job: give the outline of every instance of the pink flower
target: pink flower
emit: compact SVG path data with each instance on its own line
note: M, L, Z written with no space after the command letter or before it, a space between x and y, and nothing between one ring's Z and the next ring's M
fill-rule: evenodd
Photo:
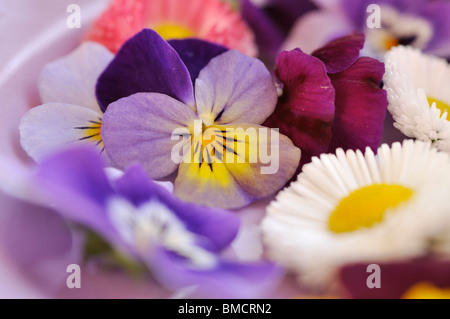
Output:
M217 0L113 0L110 6L94 24L85 39L102 43L113 52L117 52L123 43L144 28L151 28L158 32L165 40L195 37L226 46L232 49L236 49L247 55L255 57L258 53L253 33L238 13L227 3Z

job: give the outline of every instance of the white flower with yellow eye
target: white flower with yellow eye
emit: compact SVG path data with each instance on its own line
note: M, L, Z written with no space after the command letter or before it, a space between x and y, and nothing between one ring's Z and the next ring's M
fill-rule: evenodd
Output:
M337 150L336 155L329 154L314 158L312 163L304 166L303 171L292 185L280 193L267 209L267 214L262 222L263 240L267 248L269 257L296 273L303 284L319 288L329 288L341 266L355 262L385 262L406 258L423 256L429 252L431 241L442 233L449 224L450 218L450 202L448 198L450 187L450 156L431 147L430 143L408 140L402 143L395 143L391 148L384 144L378 151L378 157L368 148L364 156L362 152Z
M423 54L420 50L401 46L393 49L386 54L386 72L383 80L387 91L389 104L388 109L395 121L394 126L407 136L424 141L430 141L440 150L450 152L450 119L448 115L450 108L450 66L445 59Z

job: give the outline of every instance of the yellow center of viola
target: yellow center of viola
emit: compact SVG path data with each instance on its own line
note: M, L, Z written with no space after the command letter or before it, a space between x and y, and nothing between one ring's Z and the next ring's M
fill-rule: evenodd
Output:
M385 39L384 44L386 51L388 51L394 47L399 45L399 41L396 37L392 36L389 36Z
M99 117L98 121L89 121L86 126L79 127L75 127L74 129L83 131L83 137L78 140L91 140L95 141L97 146L102 146L100 147L104 148L104 145L102 140L101 133L102 119L100 118Z
M427 98L427 99L430 106L434 103L436 103L436 106L441 112L442 115L445 111L446 112L450 115L450 106L447 104L441 101L431 97ZM450 120L450 116L449 117L448 115L447 120Z
M426 282L419 282L411 287L403 294L402 299L450 299L450 289L446 288L442 289L430 283Z
M193 31L185 27L179 25L173 24L162 24L154 29L160 36L166 40L175 39L182 39L192 37L195 35Z
M331 214L329 218L329 228L332 232L339 233L351 232L366 227L370 227L382 221L387 210L395 207L411 198L413 194L413 190L400 185L382 184L374 184L354 191L340 201L336 208Z

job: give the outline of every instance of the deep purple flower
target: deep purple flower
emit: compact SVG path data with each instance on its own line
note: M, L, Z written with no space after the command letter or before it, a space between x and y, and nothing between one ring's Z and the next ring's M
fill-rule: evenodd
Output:
M36 180L45 189L42 193L43 198L54 203L53 207L72 223L83 225L101 236L112 246L130 259L144 263L159 282L170 290L196 286L194 295L212 298L240 298L261 297L273 288L281 274L280 269L269 263L243 264L222 259L219 253L227 247L235 237L239 229L240 221L238 217L230 212L207 208L183 202L175 197L164 188L155 184L139 166L133 166L119 179L110 182L105 174L103 164L94 150L77 148L49 157L39 167Z
M387 106L386 92L379 88L384 72L384 65L377 60L367 57L359 58L359 52L364 42L364 37L360 34L355 34L333 41L309 55L299 49L280 53L276 62L276 75L283 85L283 94L279 99L277 107L275 111L265 124L271 127L279 127L281 133L287 135L302 151L302 164L308 163L312 156L317 156L323 153L332 153L339 147L344 149L363 150L368 146L376 152L382 137L383 127Z
M174 193L184 200L210 206L232 208L242 207L255 200L269 196L281 189L294 174L300 160L300 152L287 137L260 125L273 113L277 99L277 91L272 76L262 62L233 50L227 50L199 40L172 42L173 47L152 30L145 29L126 42L100 77L97 84L97 98L105 111L101 133L106 152L114 165L122 170L135 162L141 163L148 174L155 179L165 178L178 170ZM264 150L270 154L269 162L262 159ZM268 166L274 169L270 172L263 173ZM174 153L181 158L174 160Z
M446 57L450 56L450 21L448 17L450 13L450 5L449 1L439 0L433 1L423 0L341 0L336 2L335 6L327 7L311 16L300 18L287 40L285 48L301 47L314 48L317 44L324 43L346 33L355 32L364 32L366 36L366 42L363 54L382 59L385 53L394 46L401 45L409 45L430 54ZM379 27L373 24L378 21L373 17L374 11L368 12L369 6L375 4L381 8L379 13L380 23ZM324 28L316 28L322 24Z
M262 1L261 4L256 4L256 1L248 0L240 0L241 12L242 15L252 29L255 34L256 41L260 51L260 58L270 64L274 59L289 32L297 20L304 14L317 8L315 4L308 0L295 1L289 0L272 0Z

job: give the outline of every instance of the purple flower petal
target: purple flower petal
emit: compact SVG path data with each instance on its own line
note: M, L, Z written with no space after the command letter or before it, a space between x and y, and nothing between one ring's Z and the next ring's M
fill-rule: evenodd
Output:
M183 40L172 40L168 41L169 45L172 46L179 55L181 59L186 66L190 74L193 85L201 70L209 63L211 59L227 51L228 49L220 45L197 39L185 39Z
M243 17L247 22L255 34L255 38L259 48L262 61L271 61L275 56L283 42L284 37L283 33L263 10L254 5L251 0L241 0L241 13Z
M140 166L135 165L128 170L122 178L113 183L114 188L117 194L131 200L134 205L138 206L151 200L157 200L162 203L174 213L183 223L188 230L207 239L212 246L204 247L212 251L220 251L230 244L237 234L240 224L240 220L238 216L229 212L217 209L211 209L181 201L162 187L151 181Z
M450 57L450 21L449 17L450 13L450 3L447 1L426 1L418 11L419 16L427 19L433 26L433 38L424 50L426 52L437 55L446 57Z
M95 97L95 87L97 79L111 61L114 55L106 48L98 43L90 42L85 42L68 55L46 65L41 72L39 80L39 90L41 98L43 104L48 103L59 103L79 105L89 108L97 112L101 111Z
M261 61L244 55L237 51L233 50L224 53L211 60L209 64L200 72L195 84L195 93L199 117L213 123L219 124L240 123L260 124L266 120L272 113L275 107L277 99L277 94L274 82L270 73Z
M261 298L268 297L273 290L277 287L281 279L282 271L272 264L268 263L241 264L222 261L214 268L210 270L196 270L192 268L188 268L180 258L160 248L155 254L149 264L157 280L162 284L168 288L174 290L195 286L195 289L193 293L196 298L203 298L214 299L218 298L233 299Z
M109 104L123 98L139 92L154 92L168 95L188 105L195 110L195 103L192 84L189 72L177 52L163 39L154 31L149 29L144 29L124 44L110 64L102 74L98 80L96 90L97 98L103 110L106 110Z
M102 136L106 151L112 162L119 168L123 169L136 162L140 163L150 175L154 179L166 177L175 171L179 163L174 162L170 156L175 146L180 144L180 140L170 140L175 129L186 129L197 118L196 114L186 105L166 95L155 93L138 93L129 97L121 99L111 104L103 116Z
M235 136L226 134L221 136L234 142L211 142L216 154L209 165L205 160L200 163L181 163L175 183L175 188L174 192L177 196L186 201L214 207L235 208L242 207L258 199L264 198L273 194L282 188L294 175L298 166L300 158L300 150L292 144L292 141L285 136L276 133L265 127L245 124L237 125L219 126L215 128L224 131L228 129L235 132ZM267 155L261 150L267 146ZM252 160L250 154L257 155ZM242 150L240 145L247 145Z
M359 59L348 69L343 72L329 76L336 91L336 111L335 120L333 126L333 135L329 150L330 153L334 153L336 149L340 147L345 149L364 150L368 145L375 153L380 143L382 137L384 120L386 116L387 104L387 92L379 87L381 81L384 74L384 64L372 58L364 57Z
M67 277L66 269L69 264L78 264L81 260L81 248L79 239L71 230L64 220L55 211L11 198L0 193L0 200L2 204L0 215L0 242L4 251L17 271L45 293L52 293L63 285Z
M30 109L23 117L19 126L20 133L21 137L20 141L23 148L35 161L40 162L42 158L56 150L66 148L72 145L81 143L97 147L99 153L102 151L103 145L100 138L100 132L101 120L103 113L97 112L90 108L81 106L61 103L48 103Z
M276 109L272 116L266 121L264 125L275 128L279 128L281 133L289 137L298 148L302 149L302 164L310 161L311 157L327 151L331 140L331 129L334 117L335 106L334 108L335 92L327 75L324 64L316 58L306 54L299 49L281 53L278 57L276 74L284 86L284 93L280 98Z
M364 34L360 33L356 33L330 42L323 47L318 49L311 54L321 60L325 65L328 73L335 74L343 71L350 67L359 57L361 48L363 48L365 39Z
M109 219L104 208L108 200L114 193L103 169L104 165L101 158L94 148L78 147L50 156L42 162L36 175L36 184L42 188L41 194L45 200L53 205L54 209L73 222L84 225L103 235L111 241L117 240L115 231L110 224Z

